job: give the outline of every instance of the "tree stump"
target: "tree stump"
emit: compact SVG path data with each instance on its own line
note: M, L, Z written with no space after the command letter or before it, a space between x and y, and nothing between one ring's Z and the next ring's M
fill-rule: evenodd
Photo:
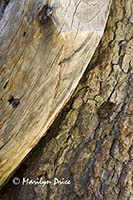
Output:
M75 0L67 1L58 0L60 1L53 0L49 1L43 0L35 1L37 0L1 0L0 3L0 88L0 172L0 185L2 185L46 132L72 94L82 76L96 49L103 34L110 8L110 0L97 0L88 2L84 0L79 1Z

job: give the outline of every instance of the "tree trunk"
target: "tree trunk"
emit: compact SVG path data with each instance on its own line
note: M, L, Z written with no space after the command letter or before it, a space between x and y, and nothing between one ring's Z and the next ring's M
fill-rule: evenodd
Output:
M133 51L133 30L132 1L113 0L109 18L104 35L85 73L72 98L62 113L58 118L45 136L23 164L10 181L3 189L1 199L20 200L30 200L35 199L39 200L43 199L68 200L129 200L133 199L132 186L132 170L133 162L132 158L133 152L132 144L133 122L133 78L132 74L133 70L133 58L131 54ZM44 180L49 180L53 183L54 178L70 180L71 184L65 185L59 185L49 184L44 187L40 184L34 185L23 184L23 177L35 180L42 178ZM15 177L20 178L20 184L14 183Z
M109 12L110 4L110 0L95 0L95 3L91 2L72 0L68 3L68 1L55 0L49 1L49 6L46 0L19 0L2 0L0 3L0 44L0 83L1 87L0 92L0 150L0 187L8 177L16 168L45 133L60 111L69 99L83 74L102 36Z

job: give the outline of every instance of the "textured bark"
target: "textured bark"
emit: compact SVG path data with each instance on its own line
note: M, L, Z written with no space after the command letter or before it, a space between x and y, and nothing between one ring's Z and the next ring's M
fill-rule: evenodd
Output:
M75 92L70 102L55 123L50 129L46 135L17 172L13 177L19 177L21 181L23 177L28 177L35 180L39 177L52 180L54 177L67 179L71 179L71 184L58 186L48 185L44 187L32 185L24 186L20 185L14 186L11 180L3 189L1 199L12 200L16 199L21 200L45 199L66 200L123 200L130 200L133 198L132 187L132 181L133 151L132 144L133 122L133 78L132 74L133 66L133 58L131 54L133 51L133 31L132 0L126 1L114 0L112 6L110 15L104 36L85 74Z
M16 168L36 144L45 133L60 111L69 99L83 74L102 36L106 23L109 11L111 0L96 0L88 4L85 0L74 0L67 1L57 0L53 0L49 1L45 0L2 0L0 3L0 162L0 187L8 177Z

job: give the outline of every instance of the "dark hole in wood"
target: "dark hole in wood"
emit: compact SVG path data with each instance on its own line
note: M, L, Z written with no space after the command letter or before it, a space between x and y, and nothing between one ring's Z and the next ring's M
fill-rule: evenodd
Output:
M24 32L23 35L24 38L26 36L26 32Z
M3 88L6 89L7 86L9 82L9 80L4 84Z
M20 103L20 99L16 98L15 98L12 96L11 95L8 101L10 105L11 104L13 108L17 108Z
M38 14L38 19L41 25L42 24L43 24L47 22L48 20L49 22L50 16L51 18L53 8L49 7L47 6L49 5L45 5L42 9Z

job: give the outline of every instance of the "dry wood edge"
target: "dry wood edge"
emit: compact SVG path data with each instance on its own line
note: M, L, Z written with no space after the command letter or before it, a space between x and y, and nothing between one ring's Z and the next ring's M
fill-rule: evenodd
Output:
M71 96L83 74L103 34L110 8L110 0L99 1L95 1L95 4L89 4L84 1L77 1L71 0L68 4L58 1L58 5L54 0L47 6L46 1L42 0L38 2L29 0L29 1L24 0L18 1L12 0L7 2L2 8L0 26L0 108L0 181L0 185L2 185L46 132L58 114ZM52 16L45 19L48 6L51 6L53 10Z

